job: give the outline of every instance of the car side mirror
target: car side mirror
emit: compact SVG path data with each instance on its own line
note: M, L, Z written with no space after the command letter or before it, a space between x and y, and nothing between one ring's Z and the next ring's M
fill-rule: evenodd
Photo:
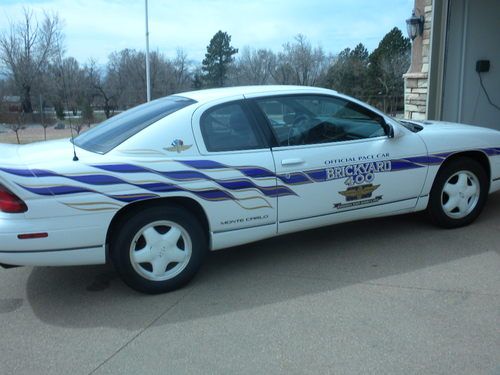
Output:
M391 139L402 137L403 133L399 127L397 125L385 122L385 128L387 137Z
M389 138L394 138L395 134L394 128L382 117L380 119L381 126L383 127L385 135Z
M392 125L387 124L386 127L386 133L389 139L390 138L395 138L395 134L394 127L390 126Z

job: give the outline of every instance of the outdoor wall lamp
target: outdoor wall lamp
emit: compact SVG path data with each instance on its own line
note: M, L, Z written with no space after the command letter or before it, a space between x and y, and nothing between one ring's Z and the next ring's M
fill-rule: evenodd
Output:
M407 29L408 37L413 41L417 36L421 36L423 34L424 22L424 16L416 16L415 11L416 10L414 10L411 17L406 20Z

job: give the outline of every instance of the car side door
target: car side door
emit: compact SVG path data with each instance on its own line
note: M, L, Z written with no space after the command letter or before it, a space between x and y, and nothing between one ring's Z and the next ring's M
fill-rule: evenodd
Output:
M256 228L266 236L276 234L277 211L277 197L280 192L276 182L273 157L270 149L261 133L252 113L244 100L236 99L226 100L201 105L193 114L192 126L197 146L202 157L198 160L185 160L190 167L206 176L206 184L214 187L218 192L218 196L208 202L204 202L211 224L211 230L215 234L242 229ZM283 189L292 192L288 188L283 186Z
M408 157L422 157L426 155L426 148L422 140L415 134L401 130L402 137L390 138L390 128L381 115L355 102L342 97L323 95L288 95L252 99L255 108L263 114L276 139L276 145L272 149L276 167L278 181L293 190L293 195L279 197L279 232L283 233L365 217L372 217L400 211L411 210L416 204L427 174L427 167L407 160Z

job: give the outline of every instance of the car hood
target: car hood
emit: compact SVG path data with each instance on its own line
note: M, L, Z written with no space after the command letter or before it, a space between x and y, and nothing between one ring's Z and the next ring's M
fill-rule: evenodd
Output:
M477 126L458 123L453 122L439 121L428 120L422 121L413 121L413 120L409 122L411 122L422 126L425 130L446 132L449 131L464 131L462 130L471 131L480 131L484 130L488 131L492 130L496 132L496 130L486 128Z
M409 121L420 126L424 129L417 133L425 142L430 153L467 150L480 149L484 149L492 147L500 147L500 131L482 127L451 122L435 121Z

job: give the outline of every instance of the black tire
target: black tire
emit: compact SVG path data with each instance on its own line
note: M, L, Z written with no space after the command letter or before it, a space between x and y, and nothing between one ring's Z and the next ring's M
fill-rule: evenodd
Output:
M146 209L124 219L119 227L119 232L115 233L110 244L110 258L119 275L128 286L140 292L150 294L158 294L173 291L187 284L195 275L202 264L207 251L207 237L199 221L192 213L177 205L169 205ZM166 261L164 276L155 273L155 268L160 270ZM184 258L180 261L172 260L173 251L177 257ZM171 241L166 239L170 232ZM139 262L145 258L149 258L147 261ZM178 231L180 236L175 240ZM147 236L143 233L147 231ZM141 254L140 250L144 250Z
M471 158L465 157L455 159L451 160L444 165L438 173L431 190L429 202L427 210L432 221L437 225L444 228L458 228L472 223L480 214L486 202L488 193L488 178L486 172L481 164ZM477 186L477 193L469 197L468 196L475 186ZM445 186L448 186L447 191L455 186L456 190L449 194L445 190ZM459 183L459 178L466 183ZM451 209L456 203L457 207ZM469 188L470 192L466 192Z

